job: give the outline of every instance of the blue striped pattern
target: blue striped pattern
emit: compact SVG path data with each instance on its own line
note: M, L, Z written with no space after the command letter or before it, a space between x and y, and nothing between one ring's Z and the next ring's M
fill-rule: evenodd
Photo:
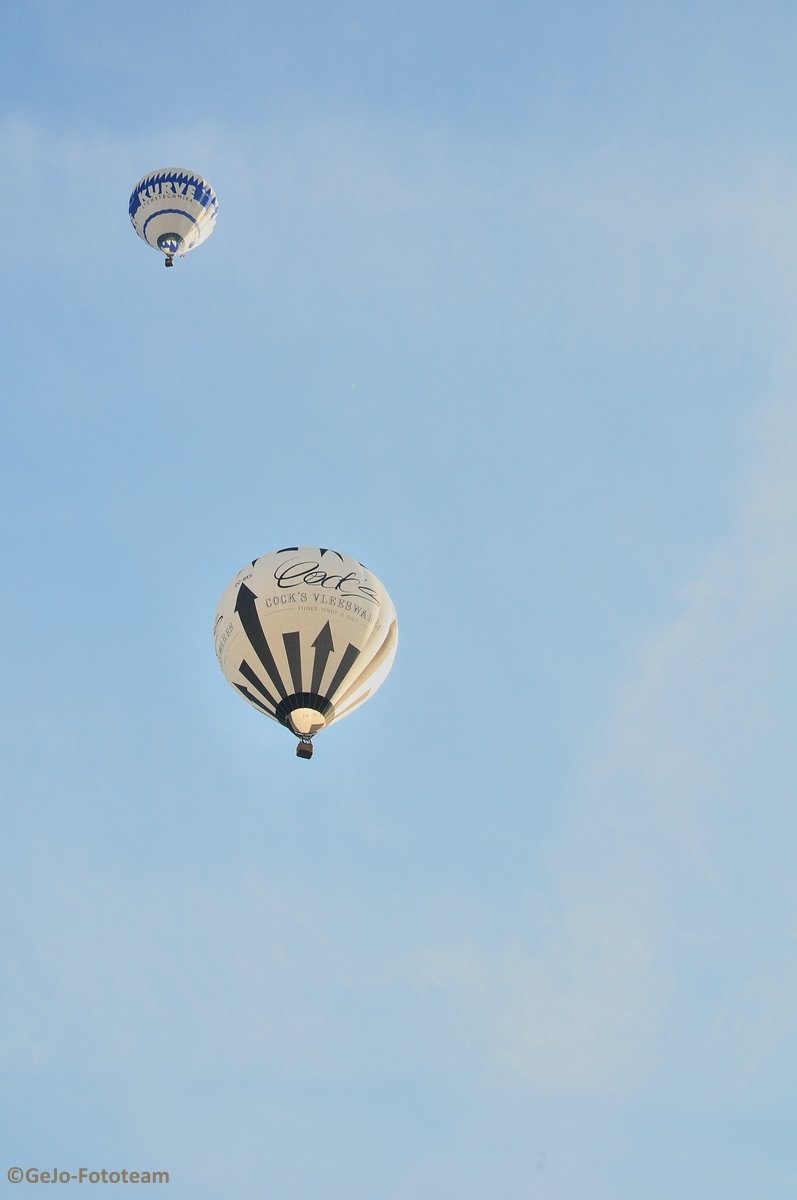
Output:
M142 235L147 241L147 228L151 221L165 214L177 214L189 220L192 224L197 225L196 219L189 213L182 209L170 208L163 208L157 210L147 217L142 230Z
M215 217L215 212L218 202L211 186L201 177L192 172L173 168L159 170L146 176L137 184L130 197L129 208L130 219L134 224L137 212L144 200L158 194L164 184L187 188L192 186L195 194L189 198L204 208L213 209L211 216ZM179 198L178 194L169 187L166 195Z

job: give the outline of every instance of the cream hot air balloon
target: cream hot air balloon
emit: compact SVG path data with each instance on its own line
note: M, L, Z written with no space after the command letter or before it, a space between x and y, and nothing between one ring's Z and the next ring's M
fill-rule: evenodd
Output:
M299 740L297 756L311 758L314 735L354 710L377 690L390 671L397 649L398 633L395 608L382 582L359 562L330 548L290 547L261 556L237 574L220 599L214 630L216 653L224 675L250 704L291 731Z
M130 197L129 208L130 219L138 235L151 246L165 255L165 266L172 267L175 254L183 256L207 239L214 230L218 207L217 197L210 184L194 172L179 168L164 168L144 176L136 185Z

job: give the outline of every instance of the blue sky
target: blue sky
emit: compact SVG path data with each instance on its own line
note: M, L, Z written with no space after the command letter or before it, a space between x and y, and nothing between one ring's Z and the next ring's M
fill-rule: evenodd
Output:
M744 1200L795 1195L795 740L797 185L793 48L797 15L787 3L339 4L40 4L9 11L0 45L0 146L3 164L3 637L0 970L1 1167L169 1170L168 1196L352 1200ZM229 580L253 556L294 543L333 545L369 564L395 600L402 639L393 673L373 701L319 738L313 763L298 762L290 736L243 704L219 673L211 644L215 604ZM143 173L168 164L193 168L213 182L221 207L214 237L167 273L129 226L127 196Z

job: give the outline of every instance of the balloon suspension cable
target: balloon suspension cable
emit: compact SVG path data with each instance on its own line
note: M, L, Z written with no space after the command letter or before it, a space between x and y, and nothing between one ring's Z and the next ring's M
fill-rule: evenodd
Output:
M174 261L173 255L167 254L165 258L165 263L164 265L168 268L173 267Z
M311 735L305 734L300 737L296 750L297 757L308 759L312 758L314 749L312 744Z

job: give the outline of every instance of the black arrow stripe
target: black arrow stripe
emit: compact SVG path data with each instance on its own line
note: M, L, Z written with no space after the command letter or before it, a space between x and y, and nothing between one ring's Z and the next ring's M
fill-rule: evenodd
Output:
M299 693L303 692L300 639L300 635L298 631L282 634L293 686L294 692Z
M245 659L240 664L239 671L264 697L275 711L279 702L268 690L252 669Z
M327 621L312 644L315 651L311 688L312 693L320 693L322 679L330 653L334 651L334 647L329 620Z
M326 690L327 697L331 700L334 696L340 685L350 670L353 664L360 653L359 649L350 643L344 653L341 661L331 681Z
M284 699L287 695L287 691L261 625L256 608L256 596L245 584L241 584L234 609L239 615L244 632L279 694Z

